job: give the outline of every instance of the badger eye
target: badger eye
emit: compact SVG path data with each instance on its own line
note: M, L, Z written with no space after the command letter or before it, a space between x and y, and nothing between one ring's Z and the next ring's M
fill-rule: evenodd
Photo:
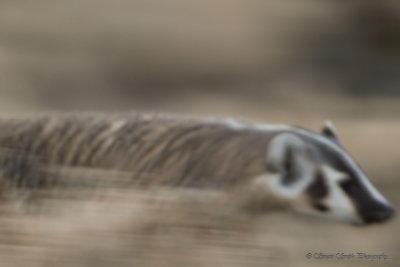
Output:
M357 191L357 186L356 182L351 179L347 179L345 180L340 182L339 184L344 191L348 194L351 195Z
M327 206L321 203L313 203L313 207L318 210L324 212L328 211L329 209Z

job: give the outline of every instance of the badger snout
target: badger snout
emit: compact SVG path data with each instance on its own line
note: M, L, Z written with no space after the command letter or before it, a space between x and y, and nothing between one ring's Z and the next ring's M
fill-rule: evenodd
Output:
M382 205L376 206L372 209L365 210L362 214L362 219L363 219L365 223L369 224L370 223L378 223L386 221L395 216L395 209L390 206L381 204Z

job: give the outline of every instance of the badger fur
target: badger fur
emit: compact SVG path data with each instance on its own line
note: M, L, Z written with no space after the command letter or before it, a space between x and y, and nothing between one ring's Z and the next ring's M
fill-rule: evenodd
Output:
M0 119L0 170L4 181L22 187L34 188L47 185L45 170L69 167L123 172L128 176L129 186L171 186L175 187L208 188L222 190L244 186L256 187L258 192L265 192L292 204L295 209L336 219L357 223L384 221L393 215L394 211L388 202L370 183L364 174L340 145L332 124L326 124L321 135L298 127L246 123L230 119L203 119L165 115L133 114L105 115L97 114L44 116Z

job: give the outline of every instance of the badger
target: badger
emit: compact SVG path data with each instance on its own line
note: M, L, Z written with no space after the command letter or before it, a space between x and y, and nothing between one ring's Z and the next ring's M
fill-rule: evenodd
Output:
M32 175L36 172L29 162L35 161L34 166L77 167L120 171L129 174L130 186L142 187L165 186L201 189L210 188L220 190L250 186L263 194L270 195L290 205L294 210L355 224L366 224L385 221L394 216L395 210L370 182L362 170L340 144L333 124L328 122L324 126L320 134L296 126L259 124L229 119L203 119L179 116L130 113L124 114L47 115L30 117L0 118L0 167L1 179L13 182L18 186L37 187L44 185L40 175Z

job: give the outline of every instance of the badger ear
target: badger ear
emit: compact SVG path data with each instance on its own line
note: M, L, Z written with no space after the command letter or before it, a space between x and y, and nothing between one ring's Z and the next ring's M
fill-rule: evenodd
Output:
M336 129L334 125L331 121L326 121L322 129L322 135L336 141L338 141L337 133Z
M267 167L270 172L279 174L280 178L280 184L289 187L308 177L312 170L312 165L307 153L305 142L299 137L290 133L280 133L272 139L267 152Z

